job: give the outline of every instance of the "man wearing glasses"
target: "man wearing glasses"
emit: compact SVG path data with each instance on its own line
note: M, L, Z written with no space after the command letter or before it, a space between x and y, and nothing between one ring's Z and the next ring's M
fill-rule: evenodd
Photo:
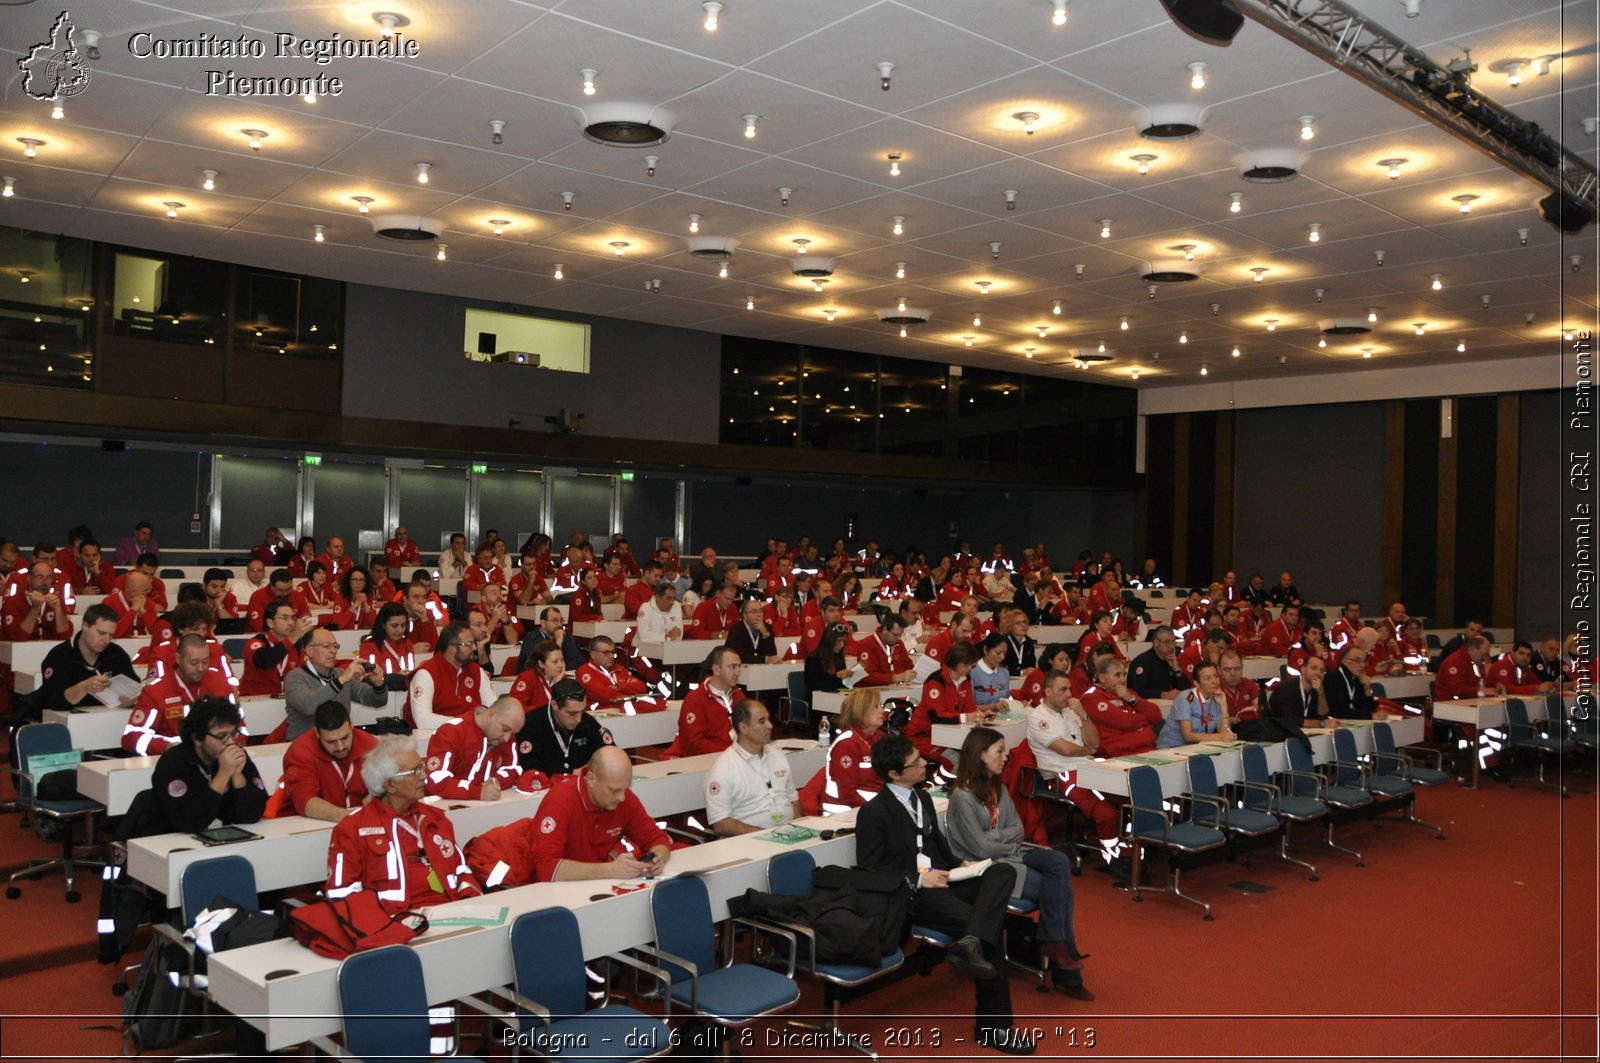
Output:
M621 709L630 714L642 711L660 711L665 705L649 698L649 691L644 681L616 664L617 651L614 639L598 634L590 642L590 660L578 669L575 677L587 694L589 709Z
M268 797L259 773L241 743L242 718L236 705L222 697L205 696L196 698L179 724L179 742L161 755L152 774L151 789L137 797L129 810L126 837L137 837L170 832L191 833L205 829L216 819L225 824L250 824L262 819Z
M293 741L312 728L317 707L330 699L338 702L349 712L352 702L373 708L381 708L387 704L388 694L384 686L384 674L371 662L359 657L353 660L341 671L335 667L339 650L337 639L332 631L318 627L306 635L301 647L305 664L288 673L283 680L283 694L286 705L286 741Z
M477 645L468 624L452 623L441 632L433 653L412 675L405 716L408 723L417 728L435 730L452 719L471 716L477 709L487 707L494 701L495 693L476 658Z
M423 802L426 770L410 736L385 735L363 760L361 774L372 799L344 818L333 828L328 857L328 877L324 888L328 898L339 898L364 890L373 890L384 905L397 911L481 894L483 890L467 865L447 815L438 808Z

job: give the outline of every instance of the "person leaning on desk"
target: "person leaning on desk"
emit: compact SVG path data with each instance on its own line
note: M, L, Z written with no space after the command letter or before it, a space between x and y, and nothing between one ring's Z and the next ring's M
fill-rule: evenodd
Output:
M114 642L117 615L110 607L98 603L85 609L82 628L76 636L58 644L47 653L40 666L41 685L37 703L44 708L99 706L101 702L94 696L110 685L112 676L123 676L138 681L129 654ZM133 705L133 699L126 697L120 700L125 707Z
M249 824L261 820L269 797L258 771L239 741L243 721L237 706L222 697L204 696L194 700L179 725L179 741L160 756L151 776L151 788L134 797L118 836L124 839L177 831L191 833L205 829L216 819L225 824Z

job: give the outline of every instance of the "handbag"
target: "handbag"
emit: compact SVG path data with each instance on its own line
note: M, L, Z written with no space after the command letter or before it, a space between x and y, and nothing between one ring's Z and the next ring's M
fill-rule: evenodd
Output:
M340 960L356 952L397 944L405 944L428 928L428 920L422 913L407 910L391 911L385 908L374 892L358 891L345 897L330 899L291 910L288 917L295 940L318 954Z

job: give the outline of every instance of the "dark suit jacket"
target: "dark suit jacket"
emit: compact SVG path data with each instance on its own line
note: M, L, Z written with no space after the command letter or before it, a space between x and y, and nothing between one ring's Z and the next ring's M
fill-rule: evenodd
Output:
M770 633L755 640L749 628L741 619L729 632L725 642L726 647L739 653L742 662L746 664L764 663L768 657L777 654L774 640Z
M916 864L918 832L908 809L886 784L857 814L857 865L871 870L895 874L913 882L918 876ZM961 862L955 855L939 828L933 803L926 791L918 790L917 794L922 810L922 852L926 853L935 869L949 869L959 866Z
M1281 681L1273 691L1268 703L1269 714L1278 718L1290 726L1299 727L1302 721L1308 718L1317 719L1315 693L1311 692L1311 704L1307 704L1306 699L1302 697L1302 690L1298 679L1291 676L1291 680Z
M1363 689L1358 678L1341 666L1327 673L1323 683L1331 716L1342 719L1371 719L1377 707L1376 698Z

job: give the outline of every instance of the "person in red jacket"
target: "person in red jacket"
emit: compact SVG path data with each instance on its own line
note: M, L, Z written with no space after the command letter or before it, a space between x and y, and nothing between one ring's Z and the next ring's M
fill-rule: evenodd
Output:
M1338 656L1324 641L1325 630L1321 622L1313 618L1304 625L1304 635L1300 643L1291 649L1287 656L1287 664L1292 673L1301 670L1305 660L1309 657L1315 656L1324 662L1325 670L1330 671L1338 665Z
M578 669L575 676L587 695L587 709L621 709L630 715L643 711L662 711L666 704L651 698L647 684L616 664L617 650L614 640L606 636L595 636L589 643L590 659Z
M289 601L293 580L287 569L276 569L269 575L266 585L254 593L246 604L246 631L252 633L262 632L265 628L264 611L267 604L276 601Z
M792 586L782 586L775 591L771 601L763 610L764 621L774 638L793 637L798 638L802 633L802 625L799 609L794 606L794 590Z
M524 632L524 624L505 600L506 588L499 583L486 583L480 592L480 598L472 610L482 615L490 644L520 646Z
M841 610L839 601L831 597L825 597L820 599L813 599L813 604L820 604L815 616L807 616L802 612L803 622L799 641L790 648L787 655L790 659L802 659L810 657L820 645L824 634L829 628L840 623Z
M336 824L330 840L325 894L332 900L361 891L373 891L388 910L399 911L480 895L483 889L467 865L448 816L436 806L423 802L425 769L411 736L393 735L383 737L364 757L361 774L372 799Z
M524 709L513 697L498 698L491 706L480 706L470 715L448 720L437 729L429 740L427 756L427 794L443 798L494 801L506 790L513 789L521 773L517 760L514 738L521 730L525 721Z
M1254 655L1256 651L1254 625L1249 622L1240 606L1231 604L1224 609L1222 628L1234 638L1234 647L1242 655Z
M492 545L484 544L478 547L475 553L473 563L467 567L460 581L460 585L463 590L480 592L484 586L490 583L505 584L505 573L494 561L494 551Z
M1296 605L1290 604L1283 607L1279 617L1268 624L1261 632L1258 640L1267 655L1286 658L1290 650L1300 642L1304 634L1300 619L1300 608Z
M630 788L634 768L626 752L612 745L598 749L581 772L557 784L543 798L534 816L485 835L472 849L471 858L489 880L508 887L536 882L656 877L667 864L672 853L670 838L656 823Z
M1365 628L1360 615L1360 601L1352 599L1346 602L1339 618L1328 633L1327 641L1330 648L1336 652L1342 652L1349 644L1352 639Z
M355 565L354 559L346 554L344 541L337 535L328 539L323 553L318 557L328 572L328 581L331 586L337 586L342 582L344 577Z
M1052 671L1059 671L1066 675L1072 670L1072 650L1065 642L1046 645L1037 657L1037 666L1025 676L1022 685L1016 692L1014 696L1028 706L1035 707L1042 702L1047 678Z
M304 536L299 539L295 553L285 562L285 567L294 578L305 578L309 564L317 559L317 552L314 538L310 536Z
M0 609L0 641L61 641L72 637L72 624L68 609L60 593L53 584L55 573L49 562L37 559L28 566L22 589L13 593L11 585Z
M1087 689L1081 702L1100 735L1100 754L1107 757L1146 752L1155 748L1157 731L1165 724L1164 715L1159 707L1141 697L1126 685L1127 665L1115 657L1102 658L1097 666L1096 683Z
M76 566L70 551L61 552L50 542L40 542L35 545L29 565L19 565L6 580L3 595L8 600L15 595L25 594L31 581L33 566L42 562L48 567L50 574L49 588L59 599L68 614L75 613L75 576Z
M602 604L623 604L628 585L621 557L613 553L607 553L596 576L597 587Z
M151 635L159 622L159 609L150 594L149 580L141 573L130 573L124 578L122 585L106 596L103 603L117 613L118 621L114 637L119 639Z
M1110 647L1114 655L1119 659L1125 659L1124 652L1114 633L1114 617L1108 610L1096 609L1091 616L1088 630L1080 638L1077 649L1077 657L1082 660L1095 645L1105 645Z
M529 667L517 675L510 690L510 695L523 705L526 713L542 708L550 703L552 686L567 675L562 645L546 637L533 645L529 651Z
M903 732L928 762L930 773L945 783L954 778L954 766L945 755L945 750L932 742L931 729L934 724L961 723L963 715L977 721L979 711L975 703L970 675L979 658L979 650L971 642L957 642L947 651L942 667L924 682L921 696Z
M332 621L334 615L348 607L329 578L329 569L319 560L313 560L307 564L306 580L290 592L289 600L298 615L315 617L319 624Z
M405 714L407 724L424 729L436 729L449 719L470 715L477 709L492 704L496 694L475 658L477 646L468 624L449 624L440 635L431 657L412 674Z
M268 527L262 543L252 548L251 553L252 559L258 560L265 566L272 566L286 563L295 551L293 545L278 527Z
M386 541L384 549L385 557L390 570L398 573L403 570L418 567L421 563L420 550L416 542L410 539L406 525L397 525L392 538Z
M976 622L972 615L964 612L956 612L946 629L933 635L922 652L932 660L942 662L946 653L954 643L962 641L973 641Z
M722 641L727 633L740 619L739 611L734 604L736 589L733 585L726 583L716 589L715 593L696 607L689 624L688 637L692 639Z
M368 567L370 582L370 592L377 606L397 602L403 597L390 576L388 563L381 558L373 560Z
M243 653L244 668L239 691L241 697L282 695L283 676L305 663L296 643L316 624L312 618L296 616L291 606L285 601L274 601L264 609L267 630L250 638L246 643Z
M391 602L382 607L370 632L359 644L358 653L360 658L373 664L386 676L397 675L408 678L415 669L416 661L414 648L408 637L410 622L404 606Z
M1193 627L1199 625L1203 620L1206 611L1202 591L1197 588L1191 588L1184 602L1175 607L1169 622L1175 633L1181 638Z
M1499 684L1486 674L1485 664L1490 648L1488 640L1481 636L1476 636L1441 661L1435 679L1435 700L1453 700L1475 698L1504 693Z
M318 706L314 713L313 728L295 739L284 753L282 774L267 813L268 817L296 815L328 821L338 822L371 799L362 774L363 758L379 744L377 737L353 727L346 707L331 698Z
M197 697L212 696L233 702L233 689L226 679L211 669L211 650L205 639L197 635L186 635L179 642L176 666L159 679L149 682L143 688L122 734L122 749L139 756L157 755L179 743L180 724Z
M738 685L743 666L738 653L724 646L714 648L708 658L710 672L706 680L688 694L682 704L677 735L663 757L682 757L721 752L732 744L732 707L746 697Z
M640 609L654 597L656 588L661 581L662 568L658 561L650 560L644 566L638 580L626 588L623 599L624 608L623 618L627 620L637 620Z
M1553 682L1541 681L1531 667L1533 648L1529 642L1517 641L1509 653L1504 654L1493 662L1488 671L1488 680L1499 685L1506 694L1516 696L1540 695L1548 693L1554 688Z
M106 595L115 587L116 572L110 562L104 560L99 543L91 539L80 543L77 578L74 585L78 593Z
M871 750L882 733L884 714L877 691L871 688L855 689L845 697L838 716L837 727L823 771L825 775L822 803L823 812L834 813L861 806L882 788L883 782L872 769Z
M1244 676L1242 658L1235 649L1224 650L1219 659L1219 672L1222 681L1219 694L1224 701L1228 716L1228 723L1232 726L1244 721L1258 718L1260 706L1260 688L1254 680Z
M329 621L340 630L361 631L370 629L376 621L378 610L383 603L373 592L371 575L364 566L348 567L339 585L339 597L343 607L329 617Z
M904 622L898 614L891 614L879 624L877 630L856 641L851 647L859 665L866 669L866 676L857 684L863 686L883 686L908 683L914 679L915 674L909 654L903 643Z

